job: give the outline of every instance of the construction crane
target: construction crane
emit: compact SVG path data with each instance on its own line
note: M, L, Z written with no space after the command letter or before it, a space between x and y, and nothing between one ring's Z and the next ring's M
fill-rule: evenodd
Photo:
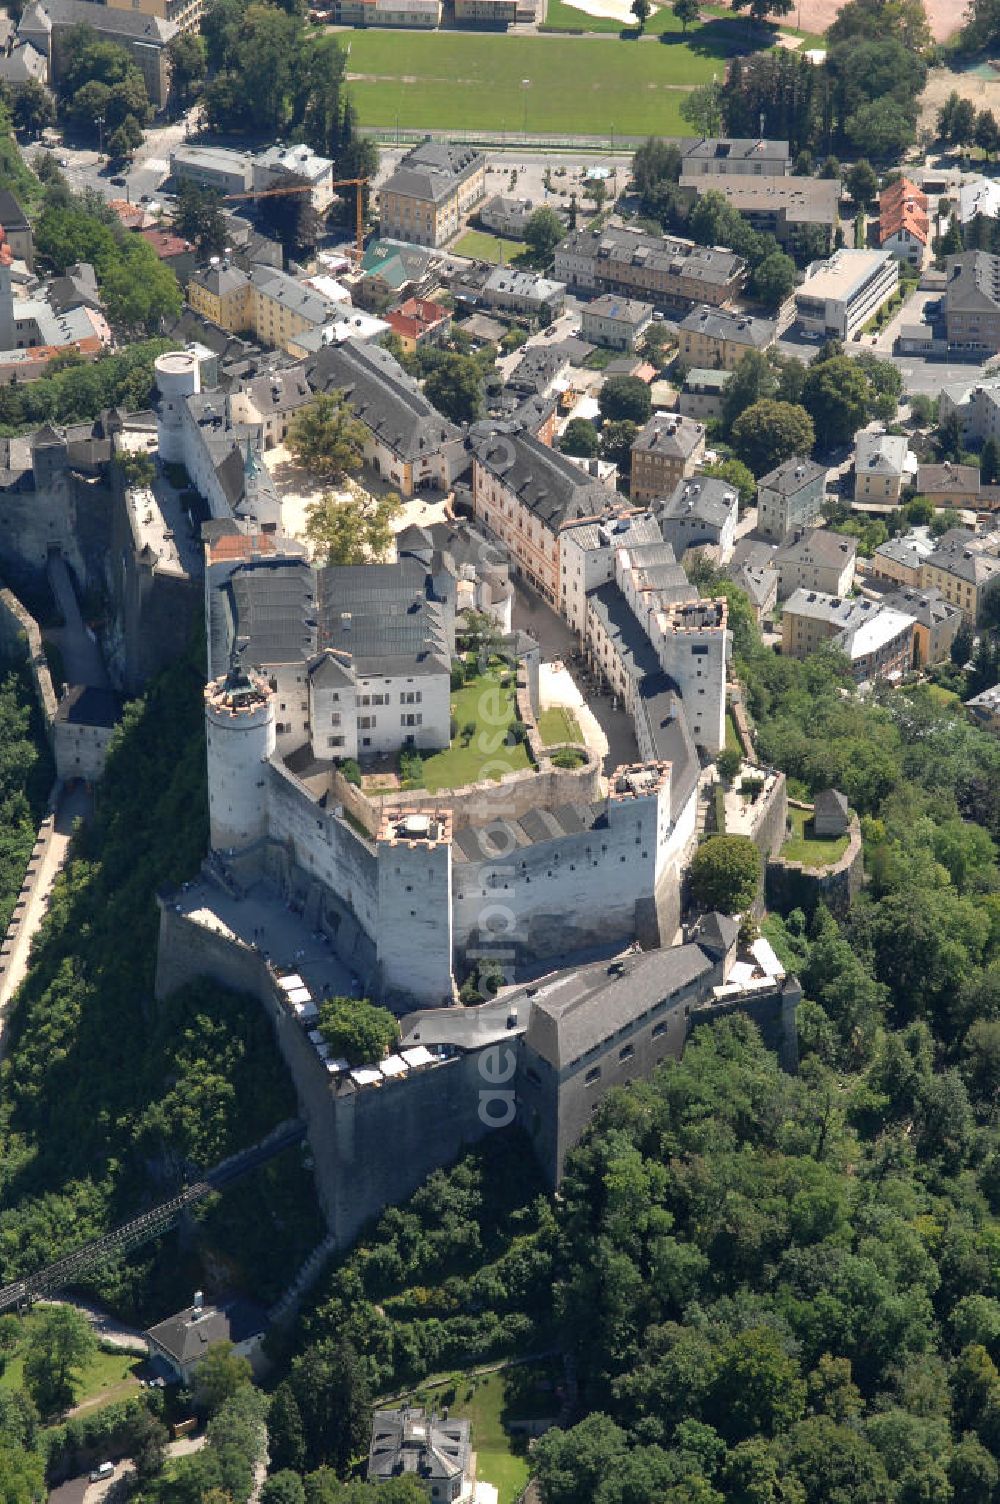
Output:
M364 227L363 223L364 189L370 180L366 177L345 180L336 180L330 185L334 188L351 187L356 188L355 242L354 255L358 264L362 261L364 250ZM297 184L297 185L266 189L259 191L248 191L224 195L222 202L232 202L240 200L257 200L270 197L292 195L313 192L310 184Z

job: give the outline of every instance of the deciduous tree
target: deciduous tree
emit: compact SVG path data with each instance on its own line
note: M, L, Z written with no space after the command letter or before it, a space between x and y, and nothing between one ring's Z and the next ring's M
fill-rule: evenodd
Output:
M797 454L808 456L815 445L815 434L812 420L804 407L765 399L749 406L734 424L731 437L736 454L756 476L763 475L785 459Z
M337 482L361 468L367 430L356 418L347 397L341 390L317 393L297 413L289 426L286 444L296 463L325 480Z
M715 835L703 842L697 849L692 860L690 875L694 900L701 908L731 914L740 912L749 906L755 897L762 870L760 854L751 838L738 835Z
M346 1058L352 1066L377 1064L399 1041L399 1026L394 1014L362 998L334 997L324 1001L320 1010L319 1028L335 1056Z

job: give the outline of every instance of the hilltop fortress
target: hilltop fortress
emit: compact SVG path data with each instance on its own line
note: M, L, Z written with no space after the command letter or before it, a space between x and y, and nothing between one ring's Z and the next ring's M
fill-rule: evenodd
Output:
M158 992L205 973L258 996L270 1015L307 1119L321 1198L334 1236L346 1244L383 1205L407 1196L425 1175L486 1133L520 1123L552 1183L602 1095L681 1051L691 1027L738 1007L753 1013L787 1065L794 1066L796 986L765 943L740 958L735 921L709 914L683 939L684 884L724 736L729 629L725 599L701 600L663 538L656 503L637 509L516 423L468 433L474 516L401 531L391 563L318 567L282 528L281 500L268 472L266 423L253 421L250 401L204 393L182 355L167 357L158 419L160 452L184 463L210 505L203 531L207 655L205 696L211 847L201 878L161 898ZM528 745L528 767L505 764L502 736L488 777L470 786L413 790L347 780L345 762L390 769L408 752L430 756L456 741L450 698L463 612L472 607L493 617L505 679ZM581 659L627 711L638 755L615 767L581 739L570 748L547 747L539 733L541 656L537 641L512 624L511 599L523 581L543 597L572 633ZM334 1059L315 1027L321 998L339 991L378 998L401 1018L398 1053L359 1067ZM765 852L780 845L785 821L784 779L771 775L745 826ZM458 988L484 961L501 968L508 983L492 1002L462 1008ZM379 357L379 381L391 381L391 359ZM415 397L400 383L406 414Z
M192 348L159 357L157 410L10 442L8 474L0 479L4 567L30 585L60 553L82 586L107 603L101 645L115 687L132 691L181 650L191 625L204 616L210 846L200 875L160 899L157 995L202 975L256 996L268 1013L307 1121L319 1192L333 1235L346 1245L369 1219L485 1133L521 1125L552 1184L603 1094L678 1054L696 1023L738 1008L753 1015L789 1067L794 1065L796 988L764 941L741 953L733 920L713 914L684 929L686 868L704 828L725 733L729 633L726 600L700 598L664 537L664 500L636 506L551 447L551 404L526 404L513 418L461 432L443 422L388 354L348 344L311 362L221 376L212 353ZM362 421L372 428L371 472L395 485L402 440L420 450L406 490L436 489L435 522L402 529L389 563L320 567L296 538L279 445L310 392L336 384L341 365L364 392ZM540 729L552 656L522 625L537 622L617 704L618 753L595 735L593 718L550 745ZM355 1067L334 1058L316 1027L323 998L370 995L397 1013L402 1039L396 1054ZM475 726L457 726L452 706L464 612L491 618L497 641L468 668L485 686ZM783 777L765 770L738 812L739 826L769 855L782 843L787 805ZM489 756L471 760L479 781L403 785L401 759L455 751L465 735L490 738ZM463 1008L458 993L485 968L505 980L493 1000ZM157 470L151 483L128 481L125 452L149 453ZM470 482L463 508L452 485L465 474Z

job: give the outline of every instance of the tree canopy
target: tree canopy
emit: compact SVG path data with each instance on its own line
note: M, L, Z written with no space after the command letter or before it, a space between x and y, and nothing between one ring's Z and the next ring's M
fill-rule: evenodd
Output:
M334 1055L348 1060L351 1065L376 1064L399 1042L399 1026L394 1014L364 998L334 997L323 1002L320 1011L319 1029Z
M803 406L763 398L745 409L733 425L731 432L732 444L737 456L759 478L784 460L796 455L810 455L815 443L815 432L812 420Z
M288 429L286 444L296 462L325 481L336 482L360 469L363 461L367 430L356 417L343 391L316 392L295 415Z
M695 851L690 870L692 892L695 902L705 910L718 910L726 914L742 912L755 898L762 871L761 857L754 842L747 836L719 834L708 838Z

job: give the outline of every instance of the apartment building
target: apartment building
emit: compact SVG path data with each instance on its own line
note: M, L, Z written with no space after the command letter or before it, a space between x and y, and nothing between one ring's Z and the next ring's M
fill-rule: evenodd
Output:
M817 592L836 597L845 597L854 584L857 540L822 528L811 528L802 531L776 551L772 562L779 575L778 598L783 601L799 590Z
M782 654L795 658L805 658L827 642L833 643L850 658L853 677L857 683L866 683L878 678L899 677L911 668L913 660L913 620L902 613L867 600L845 599L814 591L798 590L785 602L782 618Z
M1000 557L987 549L991 546L968 529L953 529L938 540L938 545L922 564L920 584L923 589L936 589L946 601L959 607L969 625L975 627L982 619L987 602L1000 587Z
M696 304L726 306L740 293L746 279L746 266L740 257L724 249L701 246L678 237L654 235L624 227L609 226L598 230L573 230L555 249L553 275L571 290L588 293L612 293L671 308Z
M908 537L890 539L875 548L867 570L874 578L894 582L909 588L920 587L923 562L932 551L932 545L919 538Z
M1000 257L981 251L972 251L946 258L945 321L948 343L957 349L984 355L1000 352Z
M681 176L680 187L700 197L709 192L718 193L759 232L772 235L781 247L796 252L807 237L810 250L819 240L825 255L832 250L839 218L840 180L792 176L765 176L757 178L740 175L724 176Z
M964 438L984 442L991 437L1000 438L1000 377L992 377L981 374L974 379L948 384L942 387L938 399L939 404L938 421L942 422L954 413L959 417Z
M28 0L17 26L18 41L30 45L47 60L49 84L60 82L67 52L61 41L70 29L83 25L93 28L102 40L122 47L142 73L150 101L157 110L165 108L170 96L170 66L169 44L180 32L179 23L151 11L146 12L130 4L128 8L96 3L91 0Z
M862 503L867 502L893 504L899 500L906 471L907 439L901 436L863 431L856 436L855 485L855 500Z
M949 656L952 645L962 623L963 617L960 608L948 602L935 590L922 590L918 588L903 588L882 596L882 604L909 617L913 621L914 643L914 663L918 666L944 662Z
M921 272L928 259L931 237L927 195L908 179L903 176L880 193L879 237L880 246L916 272Z
M124 10L158 18L175 24L180 32L190 32L199 30L203 9L203 0L103 0L111 9Z
M677 410L682 416L705 422L711 419L721 417L723 409L723 394L726 383L729 379L729 373L724 370L692 367L687 373L682 387L678 395Z
M555 608L559 608L561 568L560 535L565 527L582 519L601 519L617 515L624 507L616 492L528 433L521 424L507 423L475 425L472 431L472 498L474 515L505 545L513 568Z
M582 316L582 338L602 347L632 353L652 322L654 310L652 304L608 294L604 294L583 307Z
M896 292L899 281L899 262L886 250L858 250L845 248L837 251L828 260L812 263L804 281L794 294L798 320L805 330L825 336L848 339L870 319Z
M685 362L699 368L717 368L732 372L749 350L764 352L775 342L776 324L771 320L757 318L723 309L702 306L691 310L678 325L679 351Z
M389 328L400 340L405 354L414 354L418 348L430 344L440 344L446 337L451 327L451 315L446 308L432 301L413 298L408 298L396 308L387 312L385 322Z
M287 185L292 179L309 183L311 205L318 214L326 214L335 199L333 160L320 155L301 142L287 145L276 144L255 155L252 164L252 182L255 193Z
M710 545L716 550L721 562L727 562L733 551L738 513L738 493L732 486L717 477L695 476L680 483L669 497L654 509L664 541L671 546L678 561L682 561L686 549Z
M473 208L485 197L485 156L472 147L425 141L406 154L379 192L380 235L419 245L437 247L444 245L460 232Z
M481 289L481 301L489 308L524 314L533 317L557 316L564 306L566 288L558 281L532 272L513 269L505 266L497 266L490 273Z
M630 495L632 500L640 503L670 496L684 479L692 476L705 451L705 427L700 423L677 415L660 413L653 415L634 440L631 449Z
M946 461L942 464L920 464L917 474L917 492L938 507L948 506L977 508L980 502L981 488L981 472L977 466L955 464Z
M742 177L786 177L790 171L789 145L787 141L770 140L762 138L701 138L681 141L682 176L710 176L714 178Z
M250 277L238 267L225 261L204 268L196 269L189 280L186 292L187 300L193 310L210 322L230 332L242 332L250 329Z
M778 544L783 543L790 533L813 524L821 515L826 483L826 469L809 460L792 456L758 482L758 516L757 531L764 537Z

